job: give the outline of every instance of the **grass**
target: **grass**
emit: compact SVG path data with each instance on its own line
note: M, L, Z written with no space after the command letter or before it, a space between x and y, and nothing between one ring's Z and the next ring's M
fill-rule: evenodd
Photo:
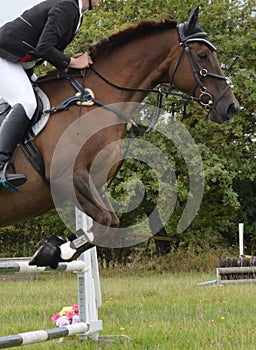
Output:
M255 305L255 284L226 285L222 287L215 285L198 287L197 283L214 279L216 274L197 273L175 274L154 272L130 271L124 269L101 273L101 281L103 304L99 311L104 327L100 335L128 335L131 339L130 344L124 338L118 339L113 344L97 343L92 342L82 343L77 342L61 345L53 341L25 346L26 349L52 349L124 350L207 350L214 349L251 350L255 349L256 336ZM39 281L0 282L0 300L1 306L0 335L7 335L34 330L54 327L50 320L50 316L64 306L76 303L76 278L71 275L40 275Z

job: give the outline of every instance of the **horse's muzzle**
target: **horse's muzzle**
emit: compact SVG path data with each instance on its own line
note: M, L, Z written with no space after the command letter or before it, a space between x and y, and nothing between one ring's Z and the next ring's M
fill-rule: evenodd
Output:
M239 112L240 108L238 101L235 101L231 103L226 107L225 105L220 105L210 111L209 115L209 119L214 122L221 124L226 123L232 121L233 118L235 114Z

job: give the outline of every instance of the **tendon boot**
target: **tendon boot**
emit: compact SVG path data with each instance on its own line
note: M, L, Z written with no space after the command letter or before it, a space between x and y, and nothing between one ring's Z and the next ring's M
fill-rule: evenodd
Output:
M72 235L66 240L58 236L54 235L43 240L38 243L40 247L33 256L31 262L30 260L29 265L44 266L49 266L53 269L56 269L58 267L58 263L63 262L69 262L75 260L80 254L89 249L95 246L95 245L91 243L88 237L83 230L79 230L74 234Z
M0 127L0 179L2 186L10 190L16 190L18 186L23 185L27 180L26 174L18 174L8 173L7 170L10 160L19 142L21 142L28 127L30 122L22 105L17 103L10 111L4 120Z
M29 263L29 265L43 266L49 266L54 269L58 268L58 263L63 261L60 256L60 245L64 244L67 242L63 238L56 235L53 235L53 236L43 239L37 243L37 248L39 245L39 248L35 253Z

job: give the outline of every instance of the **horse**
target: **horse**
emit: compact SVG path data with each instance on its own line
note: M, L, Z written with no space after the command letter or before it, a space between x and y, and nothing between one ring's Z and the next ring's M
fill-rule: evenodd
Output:
M144 100L149 92L162 91L154 89L158 84L168 84L167 94L178 90L200 104L207 112L210 120L217 123L229 122L239 110L239 104L233 93L230 79L225 77L217 60L216 49L198 25L199 6L192 10L187 22L179 24L171 17L161 21L144 20L116 33L92 46L90 53L94 63L84 71L72 70L62 73L49 73L47 78L40 78L37 84L49 98L51 106L57 106L74 94L74 84L78 85L78 89L88 87L94 92L96 98L90 95L95 104L88 106L74 106L57 113L52 113L46 126L35 139L34 143L44 160L46 182L29 162L21 147L17 148L15 166L19 173L28 174L28 181L15 192L1 191L0 218L0 227L8 226L45 213L56 206L52 193L56 190L62 198L75 199L77 206L93 220L91 234L82 232L73 234L67 241L55 236L45 239L34 256L31 263L40 266L50 265L54 269L60 261L70 261L76 258L85 250L95 245L101 245L101 238L106 236L111 228L118 228L119 220L110 202L104 194L106 181L113 176L122 157L122 140L128 124L135 130L137 126L132 117L133 107L129 107ZM127 103L120 112L115 106L120 103ZM91 168L98 153L97 166L92 173ZM79 132L87 133L85 137L80 137ZM106 169L110 170L106 176ZM50 187L47 181L54 186Z

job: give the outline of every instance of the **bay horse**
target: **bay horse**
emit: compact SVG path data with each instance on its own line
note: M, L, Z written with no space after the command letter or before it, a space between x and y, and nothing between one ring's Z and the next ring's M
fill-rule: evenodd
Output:
M48 96L52 107L74 95L74 88L70 81L70 77L76 77L79 86L88 87L94 92L96 104L89 106L73 106L59 113L53 113L43 131L35 138L34 143L43 156L45 167L45 177L51 183L51 187L44 182L38 172L33 168L19 146L16 153L15 166L19 173L28 174L28 182L13 193L2 190L0 208L0 226L4 227L42 214L54 208L53 192L56 190L64 199L74 195L78 207L93 219L92 237L87 233L73 234L67 241L55 236L46 239L34 256L31 263L40 266L50 265L54 269L60 261L71 261L87 249L95 245L101 245L101 238L109 234L111 228L118 228L119 220L106 196L103 196L106 179L105 170L110 168L109 164L118 164L121 158L123 136L128 122L135 128L137 127L131 116L130 104L121 111L112 106L119 103L140 103L150 91L157 91L153 88L159 84L169 84L168 93L178 90L189 96L206 109L210 120L219 123L230 121L239 109L239 105L232 91L230 80L224 76L217 59L215 48L198 25L199 6L192 11L188 22L178 24L171 18L158 22L147 20L141 21L138 25L129 27L92 46L90 53L94 64L83 72L71 70L53 79L39 79L37 84ZM90 172L95 156L101 154L94 172ZM113 166L107 177L112 177L115 170ZM105 107L99 109L97 103ZM82 137L79 132L87 135Z

